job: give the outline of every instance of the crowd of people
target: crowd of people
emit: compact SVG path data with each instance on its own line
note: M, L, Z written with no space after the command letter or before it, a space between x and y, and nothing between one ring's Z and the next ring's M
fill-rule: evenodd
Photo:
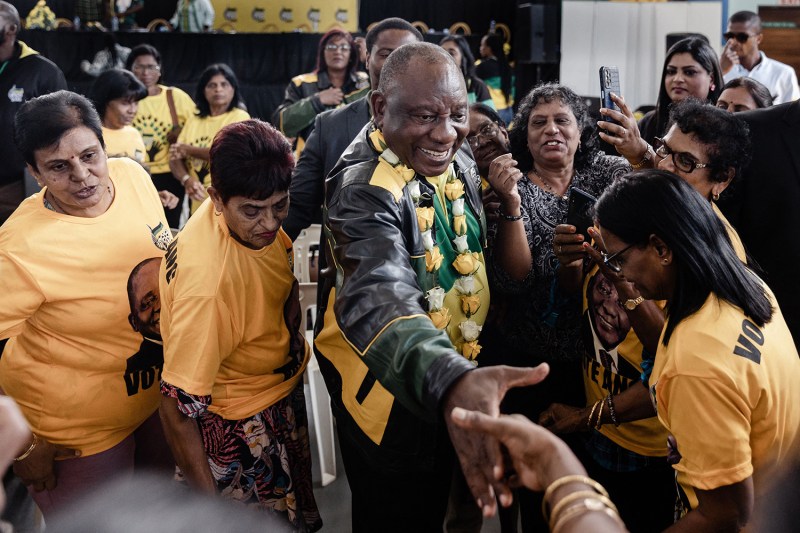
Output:
M747 12L731 16L722 57L700 36L685 38L668 49L654 110L640 119L620 94L596 121L576 92L558 82L542 83L517 96L500 35L483 36L477 65L468 41L455 35L432 45L405 19L385 18L368 29L363 52L351 34L336 28L320 37L316 70L292 78L270 124L249 117L234 69L220 62L205 67L193 95L164 84L160 51L140 44L103 63L87 96L69 92L59 68L18 40L19 16L12 4L0 1L0 89L20 86L20 97L0 107L0 115L13 135L0 181L0 290L7 296L0 317L0 460L9 506L22 526L31 498L46 523L92 531L91 520L78 526L73 512L114 515L114 500L90 499L111 481L108 494L143 491L176 496L175 506L207 504L196 493L252 508L278 530L318 531L326 520L315 502L303 374L314 357L325 379L352 501L352 531L479 532L484 519L499 512L502 533L550 531L737 531L755 524L778 529L780 511L766 505L800 461L800 298L792 270L797 251L786 245L800 198L800 95L782 65L759 52L760 20ZM304 336L292 240L312 223L322 224L314 345ZM25 172L41 190L25 197ZM242 524L257 523L259 515L242 514ZM233 514L213 506L215 519Z

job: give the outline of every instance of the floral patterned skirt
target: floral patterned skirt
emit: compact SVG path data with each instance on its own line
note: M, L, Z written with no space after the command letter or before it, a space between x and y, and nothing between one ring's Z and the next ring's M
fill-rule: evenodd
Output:
M162 381L162 393L177 399L182 413L192 412L197 419L201 432L210 470L217 484L217 489L223 497L247 506L285 516L297 532L313 532L321 529L322 523L313 492L307 416L302 381L288 396L251 417L241 420L226 420L202 408L198 403L207 405L207 398L190 395Z

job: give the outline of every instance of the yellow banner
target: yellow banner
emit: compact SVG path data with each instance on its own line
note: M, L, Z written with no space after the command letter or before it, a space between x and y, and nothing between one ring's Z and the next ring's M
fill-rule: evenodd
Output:
M286 0L281 2L262 0L211 0L215 10L215 21L214 28L223 31L250 32L288 32L297 31L323 33L334 27L339 27L352 32L357 31L358 25L358 0Z

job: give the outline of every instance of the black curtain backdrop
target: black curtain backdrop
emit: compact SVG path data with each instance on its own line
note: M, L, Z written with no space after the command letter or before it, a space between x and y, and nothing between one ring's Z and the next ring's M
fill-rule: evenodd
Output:
M187 34L175 33L117 32L116 36L119 43L130 48L143 42L155 46L162 55L162 83L179 87L194 97L197 80L206 66L220 62L228 64L236 73L249 113L254 117L269 120L274 110L282 101L285 88L293 76L313 70L316 64L316 51L320 36L316 34L295 33ZM91 60L96 52L104 48L104 34L97 31L59 31L24 30L18 38L57 64L65 74L70 90L87 95L95 78L82 72L79 65L82 59ZM426 40L437 43L444 35L440 33L426 35ZM477 49L480 36L470 37L471 44Z
M282 100L285 87L293 76L313 70L319 34L297 33L248 33L228 34L218 33L196 34L133 32L117 32L118 43L131 47L144 42L155 46L163 56L163 83L180 87L193 97L197 80L205 67L212 63L223 62L231 66L239 79L243 96L251 116L267 120ZM410 21L421 20L433 29L449 28L454 22L467 22L474 33L467 38L477 58L480 37L487 31L491 20L508 24L513 34L517 1L455 0L401 2L380 0L362 0L358 25L364 29L374 22L390 16L398 16ZM104 34L98 31L59 31L24 30L19 38L56 63L63 71L72 90L86 95L94 79L80 70L79 65L82 59L91 60L96 52L103 48ZM540 80L558 78L558 65L548 65L544 72L531 65L518 66L517 98ZM143 25L154 18L169 18L175 8L172 0L147 0L138 22ZM49 0L48 4L57 16L72 19L74 11L74 0ZM14 2L23 18L31 10L36 0L18 0ZM445 34L437 32L424 35L427 41L437 43Z

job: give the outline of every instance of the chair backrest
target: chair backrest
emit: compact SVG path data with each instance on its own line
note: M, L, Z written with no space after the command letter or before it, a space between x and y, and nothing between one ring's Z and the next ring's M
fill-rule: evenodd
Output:
M313 335L314 323L316 315L317 283L299 283L299 296L301 312L301 331L306 337L309 344L313 344Z
M295 261L294 267L295 275L300 283L307 283L312 281L310 263L312 246L317 248L320 241L321 229L321 225L317 224L313 224L301 232L295 240L293 244Z
M161 18L157 18L152 20L148 23L146 27L149 32L164 31L172 31L173 29L171 24L165 19Z

